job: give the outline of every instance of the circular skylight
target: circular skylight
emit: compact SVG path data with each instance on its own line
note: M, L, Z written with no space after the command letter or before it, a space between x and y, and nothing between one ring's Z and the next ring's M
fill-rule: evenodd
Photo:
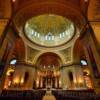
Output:
M25 25L25 34L29 40L30 40L34 43L44 46L57 46L63 44L67 42L72 38L74 34L74 29L75 31L73 23L69 20L61 16L49 14L44 14L46 15L42 15L34 17L28 20Z

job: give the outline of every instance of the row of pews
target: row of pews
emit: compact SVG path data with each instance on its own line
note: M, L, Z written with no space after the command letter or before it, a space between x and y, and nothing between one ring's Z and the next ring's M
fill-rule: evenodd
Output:
M53 89L52 94L55 96L56 100L100 100L100 96L98 93L98 95L92 90L82 90L80 91L76 90L78 91L73 90L75 91L67 90L68 91L64 90L54 90ZM1 94L0 95L0 100L5 100L3 99L10 100L42 100L42 99L46 92L45 90L27 90L21 91L15 90L17 91L13 90L3 90Z
M74 91L76 90L72 91L74 90L70 91L72 90L69 90L65 91L57 91L59 92L55 91L52 92L54 96L55 96L57 100L100 100L100 95L98 95L92 90L80 90Z
M0 100L5 100L3 99L12 100L42 100L41 97L42 99L45 94L45 91L41 90L33 90L35 91L31 90L18 91L20 90L16 91L18 90L14 91L16 90L3 90L0 96Z

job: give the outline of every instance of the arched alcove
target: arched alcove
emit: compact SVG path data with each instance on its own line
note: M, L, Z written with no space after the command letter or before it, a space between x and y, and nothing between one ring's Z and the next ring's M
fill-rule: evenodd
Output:
M68 73L69 79L72 83L73 80L73 74L70 70Z
M36 62L36 65L40 67L45 67L43 68L48 67L52 67L52 68L56 67L60 67L62 62L60 57L56 54L51 52L47 52L42 54L38 57L38 58Z
M25 74L24 79L24 81L26 84L29 78L29 72L26 71Z

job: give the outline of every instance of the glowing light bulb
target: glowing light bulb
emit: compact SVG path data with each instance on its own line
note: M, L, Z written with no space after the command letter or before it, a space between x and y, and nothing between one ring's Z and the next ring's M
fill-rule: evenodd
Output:
M40 35L38 32L38 37L39 39Z
M50 68L50 65L47 67Z
M23 76L20 81L21 84L25 83L24 82Z
M12 0L12 2L16 2L16 0Z
M44 64L44 70L46 68Z
M62 34L63 38L65 35L64 31Z
M49 35L48 40L51 40L51 37Z
M45 36L45 40L48 40L48 36Z
M52 40L54 40L54 36L52 36Z
M62 34L60 34L60 38L62 38Z
M32 36L34 34L34 30L32 30Z
M35 32L34 36L38 35L37 34L37 32Z

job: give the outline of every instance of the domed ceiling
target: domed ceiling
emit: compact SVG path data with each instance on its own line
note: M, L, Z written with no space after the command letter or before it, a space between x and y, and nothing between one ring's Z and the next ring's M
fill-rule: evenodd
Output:
M69 20L61 16L56 15L52 14L45 14L41 15L38 16L34 17L33 17L27 21L24 28L25 36L32 42L39 45L43 46L47 46L49 47L61 45L67 42L72 39L73 36L75 32L74 33L75 29L74 24Z

